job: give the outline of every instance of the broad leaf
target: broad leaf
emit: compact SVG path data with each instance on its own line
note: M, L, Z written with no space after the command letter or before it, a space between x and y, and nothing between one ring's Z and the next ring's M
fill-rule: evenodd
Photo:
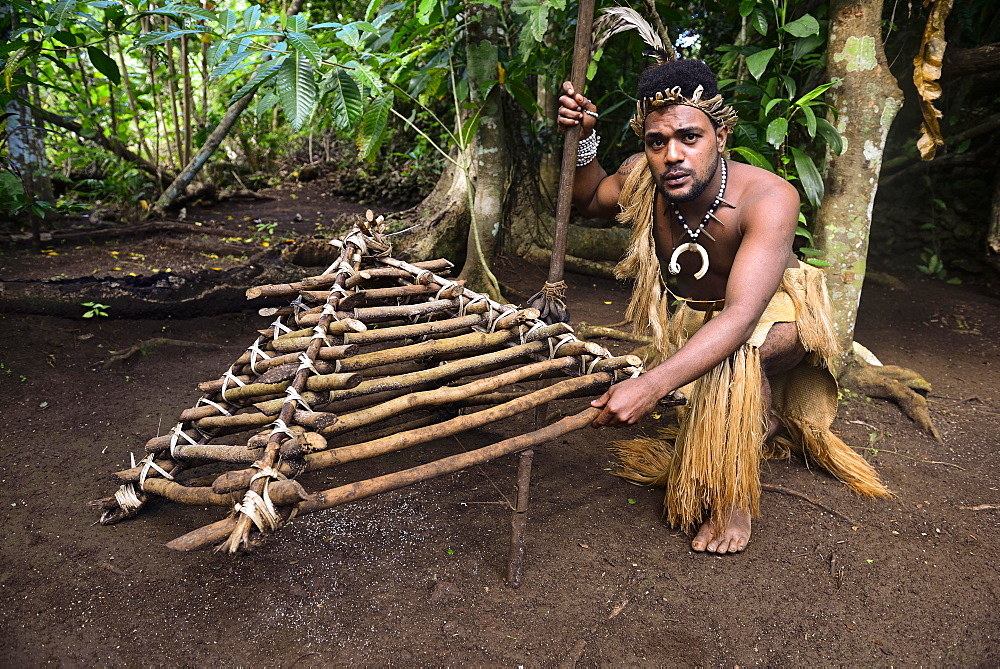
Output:
M388 91L383 95L375 98L364 112L357 139L357 144L360 158L369 161L373 161L385 138L388 117L393 101L393 91Z
M778 149L784 142L787 135L788 127L788 120L783 117L779 117L772 120L768 125L766 131L766 141Z
M844 150L842 137L835 127L828 121L823 118L816 118L817 128L819 133L829 145L831 152L835 155L840 155Z
M113 83L117 86L121 84L121 74L117 63L109 56L102 51L92 46L88 46L87 51L91 61L95 68L109 79Z
M354 125L363 112L363 99L358 85L346 70L337 68L335 72L325 81L323 87L330 95L329 101L333 112L336 125L342 129L348 128Z
M201 29L190 29L186 30L158 31L151 31L139 37L136 41L137 46L144 47L162 44L172 39L175 39L187 34L202 34L208 32Z
M766 15L759 9L755 9L752 13L751 25L756 29L759 34L766 37L768 25Z
M740 15L744 18L750 15L756 5L756 0L741 0L739 10Z
M227 9L220 13L218 18L221 29L225 33L229 33L235 28L237 21L237 14L231 10Z
M210 77L211 80L217 80L229 74L234 71L249 57L257 53L250 50L244 50L228 57L217 65L211 72Z
M259 68L247 83L242 86L231 96L225 105L228 107L274 76L279 68L282 64L282 60L275 60L266 63Z
M792 155L796 170L805 190L808 199L815 208L819 208L824 195L824 185L819 172L812 160L809 156L797 148L790 146L788 148Z
M746 58L746 64L752 76L757 80L759 80L771 59L777 50L776 48L765 49L751 55Z
M296 52L288 55L283 61L278 69L276 77L276 87L282 110L295 130L300 130L310 118L316 106L317 100L317 88L313 70L307 58L300 53Z
M784 25L782 29L786 32L800 38L818 34L820 29L819 23L814 17L809 14L805 14L800 18Z
M243 25L245 30L251 30L255 28L261 16L261 9L259 5L253 4L243 12Z
M842 82L841 78L818 86L802 96L802 97L795 101L795 104L800 106L818 97L827 91L831 87Z
M816 136L817 128L817 119L810 105L801 106L800 108L805 119L804 124L810 137L813 138Z
M299 52L307 56L312 63L318 64L321 58L321 49L312 37L302 32L289 32L286 36L289 43Z
M797 61L804 56L811 52L819 46L824 44L826 40L822 35L811 35L796 40L793 47L792 54L792 60Z
M279 100L277 94L272 90L268 90L259 100L256 106L255 112L259 120L267 113L277 104Z
M731 152L741 156L747 160L751 165L773 172L774 170L769 161L760 153L748 147L740 146L730 148Z

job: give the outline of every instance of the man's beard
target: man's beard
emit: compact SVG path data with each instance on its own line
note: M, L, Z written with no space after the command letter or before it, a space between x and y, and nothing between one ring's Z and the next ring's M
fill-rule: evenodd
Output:
M669 168L655 180L656 187L659 192L667 201L675 204L688 202L692 201L702 195L709 185L718 170L720 160L717 159L706 178L700 180L697 174L692 174L692 182L688 193L680 196L670 196L663 185L665 175L670 172Z

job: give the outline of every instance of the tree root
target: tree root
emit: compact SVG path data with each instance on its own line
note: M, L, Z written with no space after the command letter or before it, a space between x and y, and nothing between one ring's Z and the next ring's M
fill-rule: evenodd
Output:
M781 494L798 498L808 502L834 516L838 517L854 526L860 526L860 524L843 514L833 509L821 502L795 490L774 484L762 484L762 490Z
M851 355L839 377L841 383L871 397L892 400L912 420L924 431L938 440L943 439L931 420L925 395L931 391L931 384L913 370L893 365L877 366L864 361L858 355Z
M152 338L139 343L121 351L117 351L106 361L101 366L106 369L119 362L125 362L138 354L146 355L156 348L170 346L215 350L234 347L221 344L164 338Z

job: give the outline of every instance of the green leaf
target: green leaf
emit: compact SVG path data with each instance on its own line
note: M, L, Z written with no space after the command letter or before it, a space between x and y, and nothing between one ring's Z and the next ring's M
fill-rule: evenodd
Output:
M267 113L279 102L279 98L273 90L268 90L258 101L255 112L259 120L261 118Z
M469 145L472 141L480 123L483 106L477 108L473 115L465 119L459 130L459 140L460 146L464 148Z
M318 64L321 58L321 49L312 37L302 32L289 32L286 37L289 43L299 52L307 56L312 63Z
M229 33L235 28L237 21L237 16L234 11L227 9L219 13L218 20L223 33Z
M113 83L117 86L121 84L121 75L117 63L109 56L102 51L92 46L88 46L87 51L91 61L95 68L109 79Z
M317 100L317 88L313 70L307 58L300 53L296 52L288 55L283 61L278 69L276 77L276 87L282 111L295 130L300 130L310 118L316 106Z
M953 153L957 154L962 154L968 151L971 145L972 141L971 139L967 139L957 146Z
M76 7L76 0L60 0L52 6L49 14L47 23L60 26L69 18Z
M740 16L744 18L750 15L756 5L756 0L741 0L740 4L739 9Z
M816 136L817 126L817 119L810 105L800 107L806 122L804 124L810 137L813 138Z
M237 69L248 57L253 56L256 52L249 50L244 50L228 57L212 69L210 76L211 81L217 80L229 74Z
M216 42L209 47L206 51L206 56L209 67L213 68L218 64L221 59L225 57L228 52L230 45L230 41L225 39Z
M746 58L746 64L752 76L758 81L765 70L771 59L777 50L776 48L765 49L751 55Z
M800 106L818 97L827 91L828 89L842 81L841 79L836 79L836 80L819 85L795 101L795 104Z
M819 268L829 267L831 263L815 258L807 258L805 261L806 263Z
M818 209L824 196L824 185L820 174L812 160L808 155L795 147L789 146L788 148L792 155L796 170L802 183L808 199L813 206Z
M437 0L420 0L417 11L417 19L420 24L425 25L429 24L432 12L437 8Z
M539 109L535 93L519 82L508 80L504 85L506 89L511 95L524 109L529 114L534 115Z
M774 172L774 168L771 164L763 155L751 148L743 146L731 147L731 152L741 156L746 159L749 164Z
M755 9L752 13L751 25L755 28L760 35L766 36L768 27L766 15L759 9Z
M772 120L767 126L765 135L766 141L778 149L784 142L787 135L788 127L788 120L783 117L779 117Z
M209 20L214 22L218 21L218 17L216 13L210 10L198 7L171 4L162 8L163 11L177 14L181 14Z
M346 70L338 68L329 78L324 81L324 89L330 93L330 102L334 115L336 125L340 128L347 128L354 125L363 112L363 101L360 89L355 81Z
M801 38L818 34L820 29L819 23L811 14L806 14L798 19L784 25L782 29L792 35Z
M824 44L827 40L821 35L811 35L796 40L793 46L792 55L793 62L796 62L804 56L810 53L818 47Z
M53 34L53 38L60 43L69 47L74 47L80 44L80 38L76 35L68 31L58 31ZM8 38L11 40L17 39L13 32Z
M341 30L336 33L336 37L352 48L357 50L361 48L362 44L359 29L353 25L349 24L344 26Z
M295 15L286 17L285 26L287 30L295 32L303 32L308 26L308 21L303 15Z
M830 122L823 118L816 118L817 128L819 133L829 145L831 152L835 155L840 155L843 151L843 142L840 134L834 126Z
M381 145L385 138L388 115L393 103L393 91L388 91L373 100L363 114L357 140L357 145L359 152L359 157L364 160L373 161L376 156Z
M187 34L201 34L209 32L202 29L187 29L185 30L157 31L151 31L139 37L136 41L137 46L144 47L162 44L172 39L175 39Z
M805 238L809 244L814 244L814 239L812 233L804 227L798 226L796 229L796 235L801 236Z
M784 98L776 98L769 101L765 106L764 113L766 117L770 112L773 107L778 104L784 102L789 102L789 100Z
M260 6L256 4L253 4L243 12L243 25L245 30L251 30L255 28L261 17L261 10Z
M821 256L825 254L825 252L821 250L806 246L799 249L799 252L806 256L815 257Z
M336 22L325 22L313 25L306 28L306 30L332 29L333 28L339 29L343 28L343 24Z

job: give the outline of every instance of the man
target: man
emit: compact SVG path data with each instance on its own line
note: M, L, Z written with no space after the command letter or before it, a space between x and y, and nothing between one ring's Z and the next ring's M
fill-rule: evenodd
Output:
M759 501L759 464L768 439L799 448L859 492L880 496L889 495L869 465L828 430L836 405L836 386L825 366L837 353L821 271L799 264L792 249L799 209L798 191L771 172L724 158L726 141L737 117L733 108L724 106L714 74L704 62L670 59L647 69L640 77L637 111L631 126L642 139L645 150L629 158L610 176L596 162L596 107L565 82L558 120L563 129L582 123L581 145L574 187L574 203L585 216L616 215L633 226L631 248L615 273L637 280L627 314L639 332L651 330L657 353L665 359L642 376L615 385L592 405L603 409L593 426L633 425L651 412L661 398L682 387L690 402L679 414L680 426L673 449L657 440L642 439L616 444L627 478L667 485L666 512L671 522L695 532L692 550L731 554L746 548ZM816 382L821 386L823 416L812 410ZM671 315L667 313L668 294L678 302ZM809 388L796 387L795 379L803 375Z

